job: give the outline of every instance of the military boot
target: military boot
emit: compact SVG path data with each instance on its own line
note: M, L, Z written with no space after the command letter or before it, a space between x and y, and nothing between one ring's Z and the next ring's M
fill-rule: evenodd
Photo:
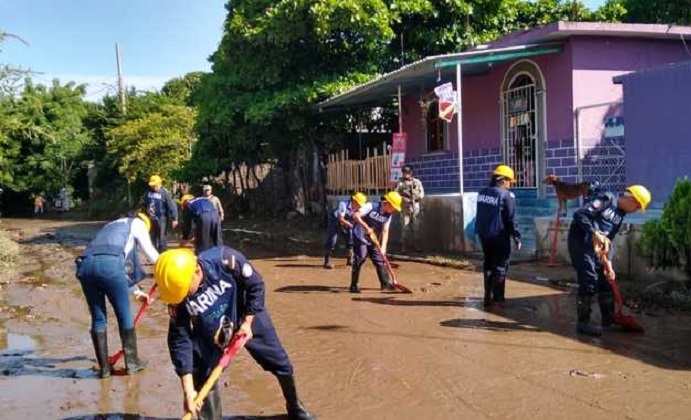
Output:
M347 253L346 265L348 266L352 266L353 260L353 255L354 253L353 248L348 248Z
M277 376L280 385L286 402L286 407L289 419L292 420L316 420L317 416L307 411L307 410L299 399L297 393L294 378L294 376Z
M220 394L216 385L208 394L201 408L198 413L197 420L222 420L222 411Z
M106 331L102 331L96 332L92 330L90 331L97 361L99 365L99 378L105 379L111 376L112 366L107 362L108 356L107 333Z
M326 269L333 269L334 267L330 260L331 256L331 252L327 252L324 257L324 261L323 268Z
M484 297L483 301L485 306L491 306L493 302L494 284L493 278L491 270L486 270L483 272L484 282Z
M614 304L614 296L612 292L603 292L598 294L598 301L600 309L602 326L604 327L608 327L612 326L613 322Z
M360 289L358 285L359 281L359 277L360 273L359 270L355 271L354 269L351 273L351 282L349 290L350 293L360 293Z
M590 322L591 306L591 302L592 296L581 296L579 295L577 299L577 316L578 314L577 333L592 336L602 336L602 328Z
M389 273L384 265L375 265L376 269L377 276L380 283L380 291L392 291L396 289L391 282L389 278Z
M136 332L134 328L120 331L120 335L122 342L127 373L129 375L142 370L148 366L148 361L145 361L138 358Z

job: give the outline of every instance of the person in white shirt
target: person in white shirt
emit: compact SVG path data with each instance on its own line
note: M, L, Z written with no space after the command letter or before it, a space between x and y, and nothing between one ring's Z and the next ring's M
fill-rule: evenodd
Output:
M106 378L110 376L112 368L107 362L108 352L106 329L107 325L105 299L107 297L113 307L118 323L120 336L124 352L127 373L131 374L144 369L149 363L138 358L135 329L129 298L129 291L133 293L138 300L146 302L150 297L136 285L146 276L138 260L137 244L150 261L155 263L159 256L149 237L150 221L146 214L133 212L124 217L106 224L97 234L77 260L76 276L80 282L92 317L91 335L99 367L99 378Z

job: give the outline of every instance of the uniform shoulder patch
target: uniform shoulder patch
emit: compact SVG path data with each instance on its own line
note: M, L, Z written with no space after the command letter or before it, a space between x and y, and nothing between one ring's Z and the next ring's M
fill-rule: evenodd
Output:
M243 277L248 278L252 276L253 272L252 266L248 263L244 263L242 267L242 273Z

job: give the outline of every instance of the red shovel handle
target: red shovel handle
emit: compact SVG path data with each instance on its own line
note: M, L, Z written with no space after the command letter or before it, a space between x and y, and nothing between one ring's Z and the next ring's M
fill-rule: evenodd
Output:
M219 378L223 371L230 363L232 359L244 346L248 340L248 336L243 333L237 333L231 340L231 341L225 349L222 356L217 365L212 371L210 375L198 393L194 401L195 405L202 403ZM192 420L192 414L188 412L183 416L183 420Z
M154 299L157 285L155 283L150 289L148 294L149 296L149 300L143 303L140 308L135 318L134 323L135 327L140 323L141 319L148 309ZM107 362L111 365L115 365L124 354L123 348L114 354L108 357Z
M391 277L391 281L394 287L398 290L404 293L414 293L410 289L404 286L397 281L395 273L385 253L383 253L380 245L378 239L374 233L370 234L370 238L373 243L380 254L381 255L388 272Z

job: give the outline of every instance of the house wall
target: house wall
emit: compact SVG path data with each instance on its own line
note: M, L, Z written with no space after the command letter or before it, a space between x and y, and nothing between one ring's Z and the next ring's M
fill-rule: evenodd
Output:
M555 173L567 182L577 182L578 168L574 124L574 113L577 108L600 103L622 101L622 88L612 83L612 77L663 63L683 60L687 55L680 41L595 37L573 37L564 44L562 53L534 57L532 61L538 65L542 73L546 89L546 145L544 153L545 163L541 177L547 173ZM504 160L500 144L500 93L505 75L514 62L494 66L485 75L467 76L463 78L463 103L464 191L477 191L485 185L491 169ZM456 118L448 126L447 151L426 154L425 125L417 97L407 97L405 101L404 128L409 137L407 161L432 194L459 192L458 153L456 134ZM610 116L623 114L619 104L581 110L581 138L590 139L585 149L600 141L605 120ZM553 190L547 189L547 196L553 195ZM619 139L622 148L624 139Z
M626 77L623 82L626 119L627 152L626 177L629 182L643 184L651 190L653 207L661 207L673 189L677 178L691 175L691 87L691 60L679 64L633 74Z
M622 86L612 83L612 78L619 75L652 67L662 64L681 61L689 58L682 41L674 41L597 37L579 37L571 40L572 48L573 78L573 109L585 106L622 100ZM581 125L581 135L585 138L600 138L599 128L593 121L604 121L606 117L617 113L614 106L589 109L587 117L590 123Z
M506 73L514 62L493 66L487 74L464 77L462 89L463 110L464 186L465 191L477 191L486 185L489 174L494 167L503 161L503 154L500 147L500 96ZM563 165L574 166L573 159L573 138L572 89L570 76L571 62L570 46L566 44L562 53L535 57L531 60L541 69L546 89L547 131L548 148L546 152L546 158L557 158L550 163L562 167L562 161L571 152L571 160ZM418 98L408 97L404 100L404 129L408 134L407 162L414 166L415 174L424 182L430 193L450 193L459 191L458 157L456 118L448 126L448 150L444 152L426 153L425 126Z

